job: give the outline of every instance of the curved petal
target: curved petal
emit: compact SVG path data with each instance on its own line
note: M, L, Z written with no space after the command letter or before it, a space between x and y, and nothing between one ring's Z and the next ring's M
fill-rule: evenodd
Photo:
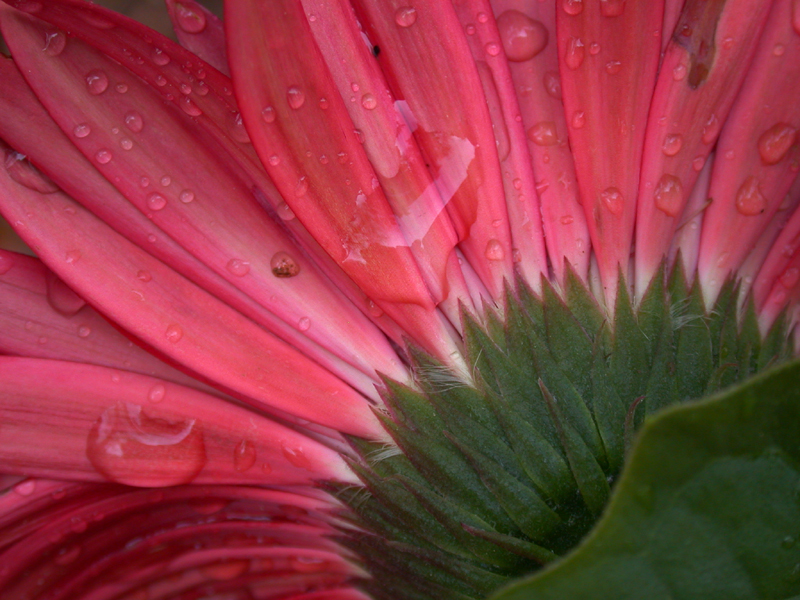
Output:
M224 74L228 75L228 66L225 45L224 27L221 20L216 15L194 0L165 0L170 18L173 24L173 28L180 44Z

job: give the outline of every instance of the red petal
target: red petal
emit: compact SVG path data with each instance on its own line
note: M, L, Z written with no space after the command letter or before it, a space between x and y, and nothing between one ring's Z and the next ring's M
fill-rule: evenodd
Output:
M175 33L181 45L223 73L228 74L228 68L225 45L224 27L222 21L210 11L194 0L165 0Z

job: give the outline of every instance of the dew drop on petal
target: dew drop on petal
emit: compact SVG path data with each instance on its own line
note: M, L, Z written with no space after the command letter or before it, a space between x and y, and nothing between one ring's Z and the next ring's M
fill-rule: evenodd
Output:
M121 138L120 141L120 146L125 150L131 150L133 147L133 141L129 138Z
M599 194L603 206L612 214L618 216L622 214L624 210L624 199L620 190L614 187L609 187Z
M36 488L36 479L26 479L19 483L14 486L14 491L20 495L25 496L29 496L33 494Z
M111 481L133 486L148 487L163 487L190 483L207 463L202 425L195 419L179 418L134 404L121 402L106 409L94 424L88 436L86 454L96 471Z
M163 66L168 65L171 59L162 49L158 48L153 48L151 54L151 58L154 64L159 66Z
M113 156L109 150L104 148L99 150L96 154L95 157L98 163L103 164L107 164L112 160Z
M600 10L602 15L606 17L616 17L621 15L624 11L626 0L600 0Z
M226 266L227 270L234 275L238 277L242 277L248 274L250 270L250 263L244 260L235 258L229 260Z
M148 271L144 270L139 270L137 273L137 279L144 282L148 282L152 280L152 276Z
M404 6L399 8L395 12L395 22L399 27L406 28L411 26L416 22L417 16L417 12L415 8L410 6Z
M281 202L278 206L276 210L278 215L282 220L287 221L294 219L296 215L292 210L287 203Z
M179 103L181 108L187 115L197 117L203 114L202 110L197 105L189 96L182 96Z
M547 28L540 22L531 18L519 11L511 9L504 12L497 18L497 24L502 44L508 59L514 62L522 62L532 59L547 46L549 35Z
M193 191L188 189L183 189L179 195L179 199L182 203L186 204L191 203L195 199L195 195Z
M677 217L683 209L683 194L681 180L673 175L665 174L660 179L655 190L654 195L655 207L671 217Z
M153 385L148 392L147 399L152 403L157 403L161 402L164 398L166 394L166 387L161 383Z
M500 51L500 45L495 42L490 42L485 45L484 49L489 56L495 56L499 55Z
M567 43L564 60L568 68L572 70L577 70L583 63L585 56L585 47L580 38L572 37Z
M548 95L559 100L562 98L562 93L560 77L557 71L547 71L543 77L543 82Z
M560 223L563 225L568 225L573 223L575 218L571 215L565 215L560 218Z
M301 176L299 179L295 189L296 196L300 197L306 194L309 188L309 184L307 176Z
M768 203L759 189L759 181L753 176L748 176L742 184L737 192L735 203L736 208L739 213L745 216L755 216L764 212Z
M89 93L93 95L98 95L103 93L107 90L109 83L108 77L104 71L96 69L88 73L85 79Z
M77 333L79 337L84 338L88 337L91 333L91 329L90 327L85 325L81 325L78 329Z
M542 121L529 128L527 132L529 139L539 146L552 146L557 144L558 140L555 123L551 121Z
M78 250L71 250L65 253L65 262L68 264L74 264L79 261L83 254Z
M192 10L188 5L181 3L176 3L175 6L176 19L180 28L189 33L195 34L200 33L206 29L207 23L206 16L200 11Z
M270 165L275 166L279 165L281 161L279 156L275 154L274 154L269 157L268 161Z
M280 278L287 278L295 276L300 272L300 267L288 253L284 252L277 252L271 259L270 264L273 275Z
M673 69L673 79L676 81L680 81L686 78L687 72L687 67L682 64L677 64Z
M575 111L572 116L571 123L573 128L577 129L584 128L586 120L584 111Z
M370 93L365 93L361 99L361 103L364 108L368 110L373 110L377 105L377 101L374 95Z
M589 51L590 55L595 56L601 51L601 47L599 43L597 42L591 42L589 46Z
M304 105L305 101L305 94L299 86L292 86L287 89L287 101L290 107L295 110L300 109Z
M622 63L619 61L608 61L605 66L605 71L611 75L619 73L622 67Z
M705 157L701 156L698 156L693 159L692 164L693 169L698 172L701 171L705 163Z
M125 115L124 120L126 127L131 131L135 133L141 132L143 128L144 122L143 118L138 112L134 111L130 111Z
M716 140L720 130L721 124L715 114L711 114L704 125L702 133L702 141L706 144L711 144Z
M572 16L575 16L583 12L583 0L562 0L562 7L565 13Z
M368 312L372 317L377 318L381 317L385 313L374 301L370 300L367 303L367 308Z
M281 446L283 455L289 462L291 464L297 468L303 469L311 471L313 466L301 447L291 447L285 443L282 442Z
M478 22L482 24L483 24L487 23L489 18L486 12L479 12L476 17Z
M262 118L265 123L271 123L275 122L277 116L274 107L270 106L267 106L262 109L261 114Z
M60 31L46 33L46 39L44 49L43 47L44 52L50 56L58 56L64 49L66 45L67 39L66 35Z
M169 324L165 331L165 336L170 343L176 343L180 341L183 336L183 330L180 325L176 324Z
M229 130L233 139L238 142L243 143L250 143L250 138L245 126L240 112L236 112L231 117L229 121Z
M307 317L303 317L298 320L297 327L299 331L303 331L303 332L307 331L310 327L311 323L310 319Z
M487 260L494 261L499 261L504 260L505 256L505 252L500 242L496 239L490 239L487 244L484 254Z
M78 138L84 138L91 134L91 130L90 126L86 123L82 123L75 126L73 130L74 135Z
M244 472L252 468L256 461L257 453L255 445L251 440L243 439L235 447L233 453L233 461L235 470L239 472Z
M669 134L664 139L662 146L663 153L667 156L675 156L680 150L682 146L683 140L682 136L679 134Z
M155 192L148 195L146 203L148 207L152 210L157 211L161 210L167 205L167 200L163 196Z
M797 129L786 123L776 123L759 137L758 144L758 149L762 162L767 165L775 165L783 159L791 147L795 144Z

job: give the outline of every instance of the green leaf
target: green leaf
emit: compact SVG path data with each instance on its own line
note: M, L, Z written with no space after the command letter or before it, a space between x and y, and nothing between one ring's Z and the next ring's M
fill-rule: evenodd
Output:
M492 596L493 600L628 600L752 600L786 600L800 595L800 508L800 362L792 362L760 375L737 387L699 402L674 406L646 422L605 514L593 531L571 555L536 574L510 584Z

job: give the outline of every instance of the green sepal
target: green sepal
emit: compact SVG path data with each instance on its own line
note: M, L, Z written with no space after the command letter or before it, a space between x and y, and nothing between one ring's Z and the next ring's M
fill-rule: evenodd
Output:
M695 282L688 298L683 304L680 314L673 316L679 330L676 342L676 373L680 400L687 400L700 397L704 394L714 368L713 353L713 348L710 329L705 316L705 308L699 283Z
M636 314L636 320L643 335L649 342L648 357L652 363L657 352L664 321L670 319L670 304L665 292L665 275L666 267L663 261L656 275L651 280L639 304Z
M607 318L595 299L591 292L577 274L571 264L565 258L564 297L567 305L575 318L589 337L594 342L597 336L601 336L601 342L605 349L610 348L610 331L607 326Z
M555 553L541 546L509 536L493 532L489 532L482 530L473 528L465 525L464 528L470 534L486 540L519 556L532 560L541 565L544 565L557 559L558 557Z
M604 448L607 468L610 473L617 473L622 466L624 458L624 445L621 433L624 429L626 409L611 382L608 372L607 360L601 345L597 343L592 352L591 378L593 399L592 408L597 426Z
M745 306L743 319L739 335L738 352L740 368L740 381L743 381L757 371L758 359L761 348L761 339L754 302L751 295Z

